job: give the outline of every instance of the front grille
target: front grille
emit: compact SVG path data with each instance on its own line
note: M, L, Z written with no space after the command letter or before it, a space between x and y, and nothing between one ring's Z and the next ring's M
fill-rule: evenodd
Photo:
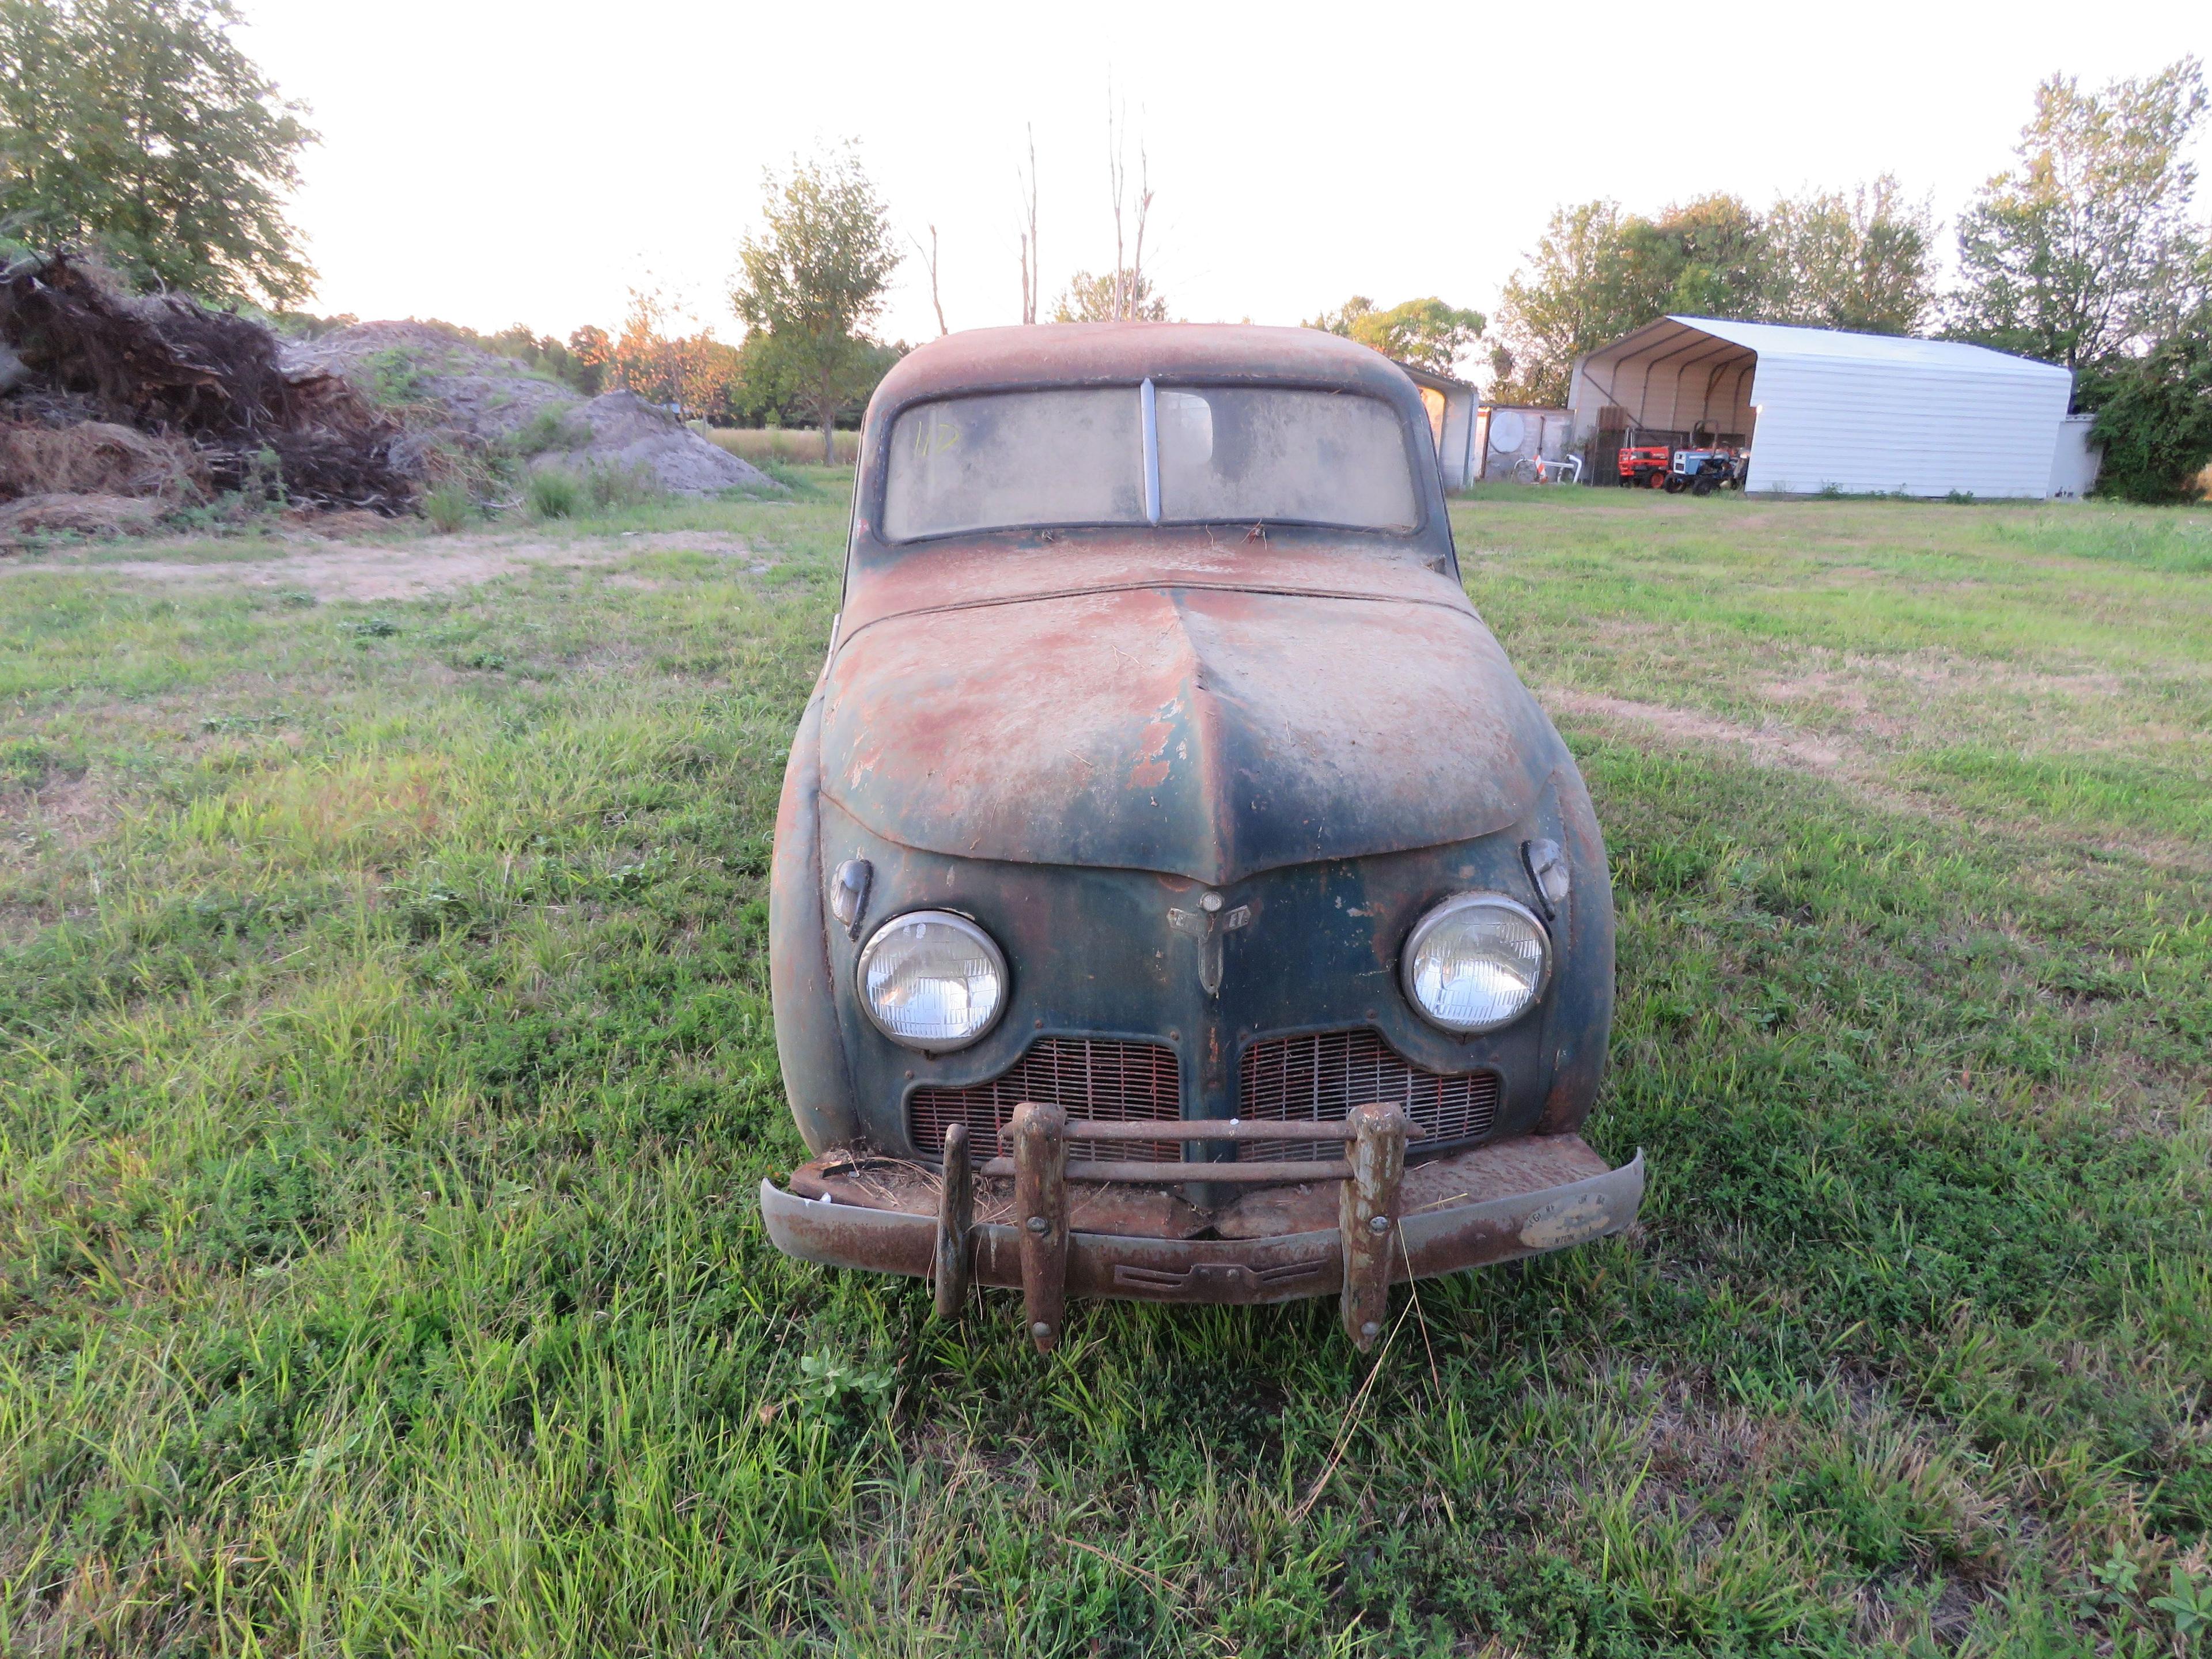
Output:
M1489 1132L1494 1123L1499 1093L1498 1076L1490 1071L1445 1075L1419 1069L1401 1057L1372 1030L1363 1030L1275 1038L1256 1042L1244 1054L1240 1082L1239 1115L1244 1118L1273 1121L1341 1121L1352 1106L1376 1102L1396 1103L1428 1133L1423 1147L1478 1139ZM1290 1143L1270 1153L1285 1158L1341 1157L1342 1142Z
M1037 1040L1015 1066L995 1079L962 1089L918 1088L909 1098L908 1123L913 1143L923 1155L941 1156L946 1127L955 1121L967 1124L975 1156L987 1158L1000 1151L996 1133L1010 1121L1015 1105L1024 1102L1060 1104L1072 1117L1108 1121L1177 1120L1181 1115L1178 1061L1173 1049L1152 1043L1075 1037L1047 1037ZM1071 1139L1068 1152L1074 1157L1173 1161L1182 1158L1181 1141L1104 1144Z

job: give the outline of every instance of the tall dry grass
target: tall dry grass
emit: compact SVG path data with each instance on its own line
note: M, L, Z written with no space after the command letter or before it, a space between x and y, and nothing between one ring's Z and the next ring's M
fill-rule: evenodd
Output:
M755 464L767 459L779 463L819 464L821 458L821 438L818 429L781 428L708 428L703 435L726 450ZM857 460L859 433L842 430L835 433L834 453L836 465L851 465Z

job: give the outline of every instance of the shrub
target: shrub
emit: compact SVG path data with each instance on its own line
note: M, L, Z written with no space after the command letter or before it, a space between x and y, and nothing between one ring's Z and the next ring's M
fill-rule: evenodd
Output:
M526 501L532 516L540 519L573 518L586 506L586 495L583 482L573 474L556 469L544 469L532 472L526 489Z
M457 481L447 480L429 491L422 498L421 507L423 514L439 532L451 533L472 522L476 516L475 505L466 487Z
M2096 494L2152 504L2194 501L2203 492L2199 475L2212 457L2212 304L2208 304L2185 326L2147 356L2109 370L2084 388L2085 398L2100 411L2090 437L2104 450Z

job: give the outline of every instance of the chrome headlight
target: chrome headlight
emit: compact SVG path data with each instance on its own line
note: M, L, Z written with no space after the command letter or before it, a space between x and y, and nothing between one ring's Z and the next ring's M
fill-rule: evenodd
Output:
M923 910L896 917L877 930L860 955L857 971L859 1000L872 1023L892 1042L919 1049L939 1051L958 1049L975 1041L991 1027L1005 1006L1007 975L1005 957L989 935L968 919L945 911Z
M1435 907L1414 928L1403 954L1402 974L1405 994L1426 1018L1448 1030L1469 1033L1492 1030L1511 1022L1534 1004L1547 983L1550 964L1550 939L1541 922L1525 906L1498 894L1478 893L1458 896Z

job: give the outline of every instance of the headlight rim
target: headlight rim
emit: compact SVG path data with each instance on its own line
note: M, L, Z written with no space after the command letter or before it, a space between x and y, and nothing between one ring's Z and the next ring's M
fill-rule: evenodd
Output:
M1510 895L1488 890L1462 892L1441 900L1425 912L1408 933L1401 954L1399 977L1402 994L1417 1015L1435 1028L1458 1036L1478 1036L1501 1030L1524 1018L1542 1002L1555 967L1556 948L1550 927L1534 908ZM1414 972L1421 946L1440 925L1457 915L1474 908L1499 908L1520 915L1532 926L1541 945L1541 958L1535 983L1525 1003L1504 1018L1473 1024L1451 1021L1437 1015L1422 1001L1414 986Z
M869 1024L887 1040L906 1049L934 1054L957 1052L981 1042L1005 1018L1011 999L1011 976L1005 952L990 933L974 916L941 907L925 907L888 916L872 931L854 959L854 986L856 1000ZM878 951L899 927L919 921L943 923L967 935L982 949L998 978L1000 995L990 1018L969 1035L956 1040L920 1039L893 1030L879 1015L867 989L869 968Z

